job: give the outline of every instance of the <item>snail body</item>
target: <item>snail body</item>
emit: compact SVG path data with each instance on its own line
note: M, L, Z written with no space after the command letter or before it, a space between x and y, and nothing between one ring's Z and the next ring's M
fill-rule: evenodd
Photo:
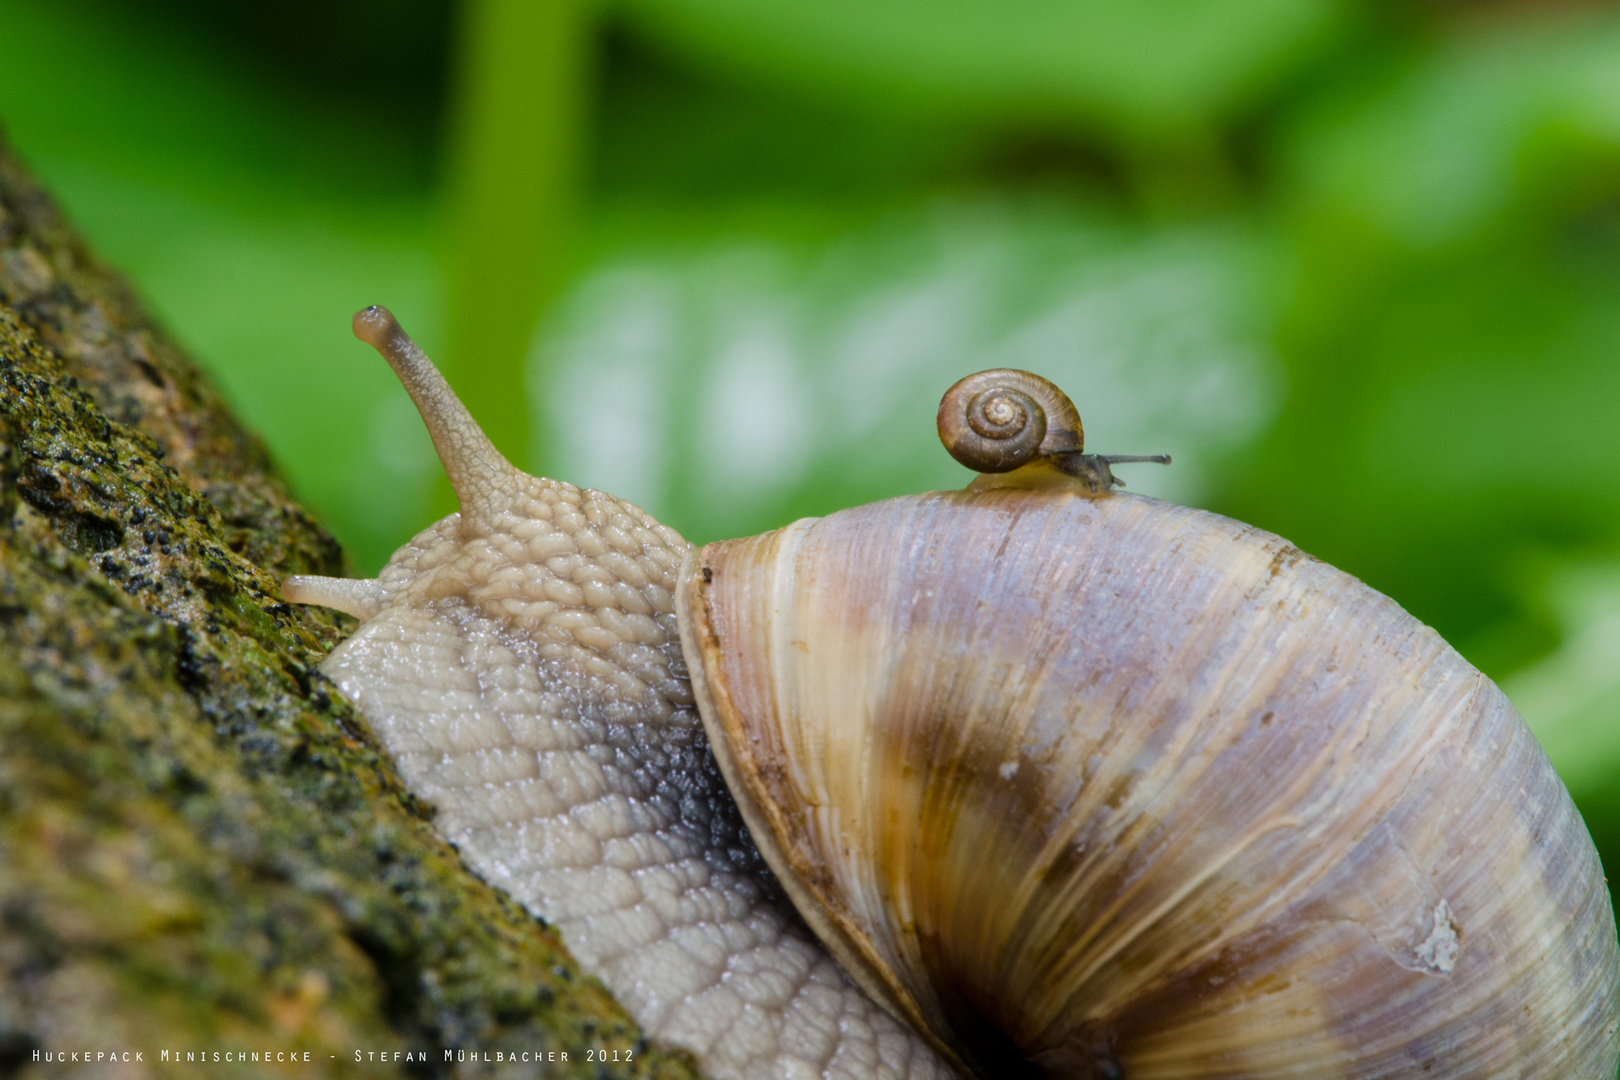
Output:
M387 312L368 308L355 330L385 353L422 409L463 507L407 544L374 582L289 578L286 598L338 607L366 620L322 667L355 702L474 869L550 921L653 1036L692 1049L714 1077L927 1077L967 1073L1067 1077L1613 1077L1620 1052L1620 956L1602 868L1567 793L1501 691L1395 603L1274 536L1201 511L1109 492L1112 460L1084 454L1078 425L1019 382L1010 398L981 376L946 403L977 402L993 433L1038 409L1049 428L969 490L894 499L697 550L639 510L610 496L524 475L500 458Z

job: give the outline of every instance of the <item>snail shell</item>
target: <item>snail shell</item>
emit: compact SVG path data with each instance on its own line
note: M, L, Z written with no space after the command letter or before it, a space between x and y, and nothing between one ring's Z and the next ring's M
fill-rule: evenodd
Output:
M833 953L874 993L984 1075L1002 1075L1013 1051L1055 1076L1197 1077L1610 1076L1616 1064L1616 938L1607 892L1590 840L1562 785L1504 695L1436 635L1377 592L1275 537L1224 518L1143 498L1000 489L901 498L702 548L679 596L687 654L700 656L699 701L723 768L769 861Z
M388 313L368 308L355 329L388 357L422 411L463 507L403 547L376 582L289 578L286 597L348 609L367 621L322 666L358 704L472 868L551 921L653 1036L693 1049L715 1077L935 1077L957 1070L1066 1077L1613 1077L1619 1052L1620 950L1597 857L1567 794L1503 695L1436 636L1377 593L1269 535L1217 516L1108 492L1084 463L1077 421L1052 451L1051 408L1033 460L974 490L895 499L697 551L638 509L603 494L524 475L504 462Z
M959 463L980 473L1001 473L1011 471L1046 456L1083 451L1083 430L1079 413L1066 395L1048 380L1031 373L1009 369L995 369L970 376L954 384L941 399L937 421L940 440Z

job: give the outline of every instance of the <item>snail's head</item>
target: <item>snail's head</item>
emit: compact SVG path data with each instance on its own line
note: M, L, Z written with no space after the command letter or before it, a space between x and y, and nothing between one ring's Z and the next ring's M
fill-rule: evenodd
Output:
M601 492L527 474L510 463L490 441L436 367L383 306L371 306L354 315L354 334L378 350L395 372L421 414L461 509L433 524L398 550L376 579L353 580L308 576L289 577L281 591L288 602L320 604L369 620L391 609L425 611L512 627L585 677L611 680L623 700L652 705L659 713L690 703L680 667L673 601L680 564L690 544L638 507Z

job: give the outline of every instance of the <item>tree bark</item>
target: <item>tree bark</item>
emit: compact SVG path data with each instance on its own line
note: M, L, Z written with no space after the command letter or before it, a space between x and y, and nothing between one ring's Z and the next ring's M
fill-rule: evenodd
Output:
M689 1058L652 1048L599 984L582 976L553 931L469 873L431 825L432 809L407 793L365 724L314 666L349 627L343 617L283 604L278 581L290 572L341 573L339 547L291 497L260 443L234 421L217 391L142 309L127 286L95 258L0 140L0 1075L197 1076L196 1060L233 1062L231 1075L363 1074L695 1077Z

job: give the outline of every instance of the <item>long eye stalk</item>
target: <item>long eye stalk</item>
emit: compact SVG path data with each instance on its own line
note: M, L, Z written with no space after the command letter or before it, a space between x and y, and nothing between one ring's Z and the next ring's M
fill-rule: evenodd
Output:
M520 472L496 449L430 359L404 331L388 309L375 304L355 314L353 321L354 336L374 347L391 366L421 414L449 480L457 496L464 518L482 518L509 488L512 476Z
M1153 463L1168 465L1173 462L1169 454L1151 455L1103 455L1081 454L1054 454L1049 458L1058 469L1087 483L1093 496L1110 490L1114 486L1125 486L1125 481L1112 473L1111 465L1125 463Z

